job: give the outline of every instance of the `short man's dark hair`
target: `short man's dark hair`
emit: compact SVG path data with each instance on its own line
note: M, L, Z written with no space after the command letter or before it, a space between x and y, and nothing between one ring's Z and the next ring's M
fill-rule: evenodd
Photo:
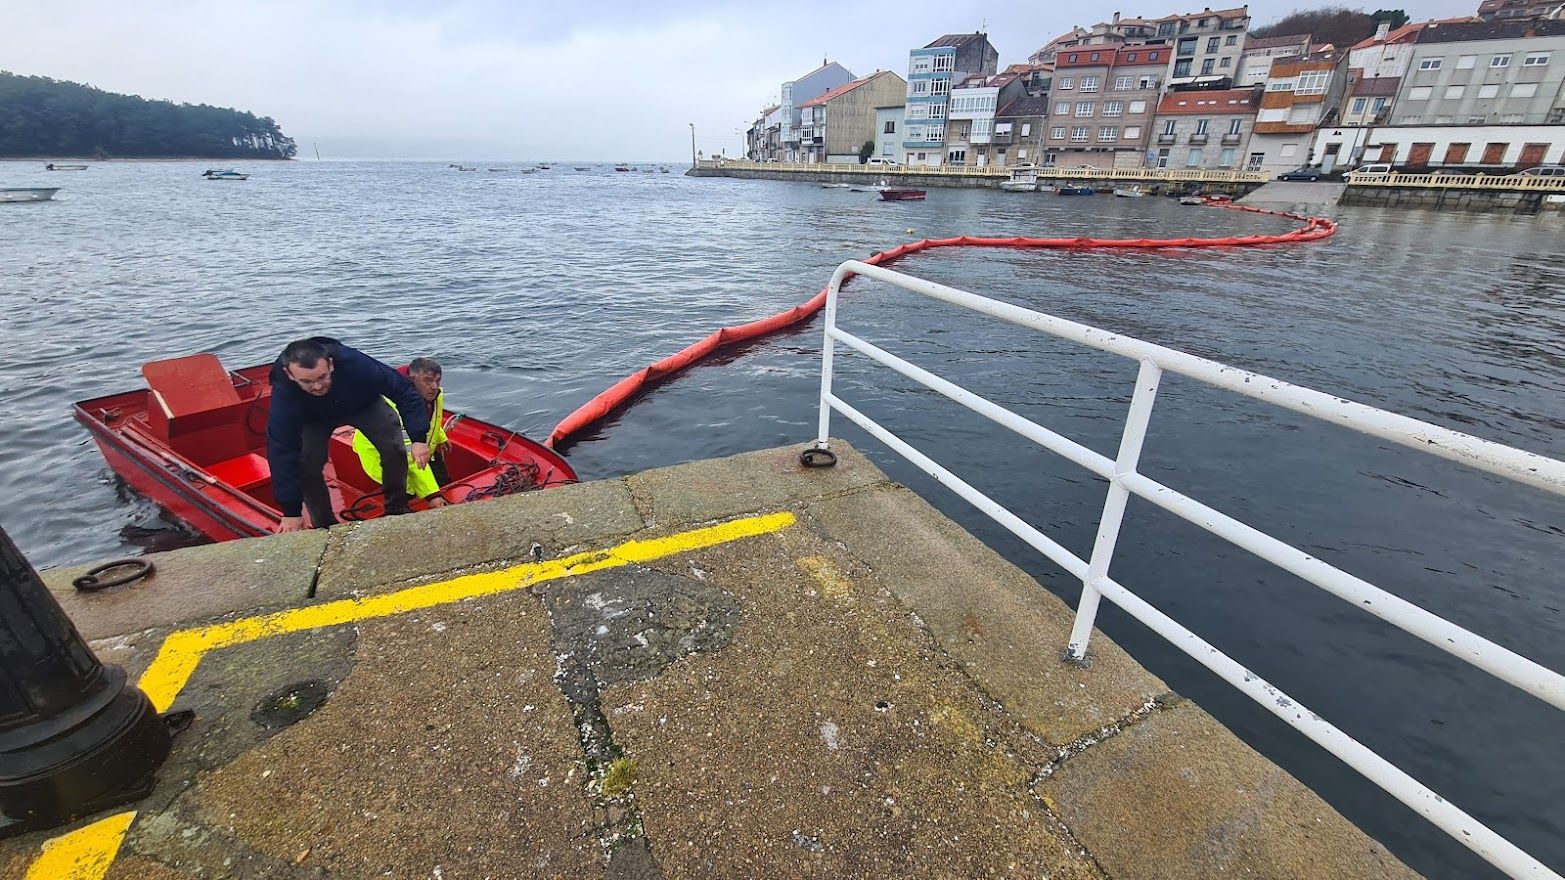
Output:
M408 369L410 374L428 374L441 375L443 372L441 365L436 361L430 358L424 357L419 357L413 359L409 364Z
M285 365L297 365L307 369L313 369L320 361L329 357L326 346L317 338L310 338L295 341L288 344L282 354L282 359Z

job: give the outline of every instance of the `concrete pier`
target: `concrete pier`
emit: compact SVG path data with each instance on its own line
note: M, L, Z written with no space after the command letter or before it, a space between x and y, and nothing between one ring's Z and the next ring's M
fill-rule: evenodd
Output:
M159 706L194 710L153 795L130 809L0 843L0 876L35 878L534 878L865 877L1192 878L1404 878L1416 876L1289 775L1257 754L1098 633L1086 669L1060 661L1072 609L838 440L836 468L802 469L795 448L770 450L386 520L156 554L157 574L135 585L92 595L71 590L72 569L43 575L102 659L125 665Z

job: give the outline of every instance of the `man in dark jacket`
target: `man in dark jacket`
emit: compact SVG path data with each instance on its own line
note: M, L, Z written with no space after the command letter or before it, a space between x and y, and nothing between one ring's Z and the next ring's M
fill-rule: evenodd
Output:
M420 467L428 466L430 454L426 442L430 424L427 409L413 383L398 371L334 339L318 337L290 342L270 371L272 393L267 435L267 452L271 471L274 497L283 514L278 532L289 532L305 528L300 505L308 509L312 527L325 527L336 523L323 473L332 432L341 425L352 425L364 433L380 453L385 472L383 487L387 514L407 513L406 473L409 454ZM412 447L404 448L401 428L405 427ZM387 399L397 402L396 411L386 403Z

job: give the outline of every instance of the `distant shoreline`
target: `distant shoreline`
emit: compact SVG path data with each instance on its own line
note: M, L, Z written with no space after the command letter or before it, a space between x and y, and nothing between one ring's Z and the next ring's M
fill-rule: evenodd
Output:
M199 161L216 162L281 161L297 161L297 159L278 157L221 157L199 156L162 156L101 158L88 156L41 155L43 156L0 156L0 161L9 162L40 162L45 164L72 163L95 163L145 161Z

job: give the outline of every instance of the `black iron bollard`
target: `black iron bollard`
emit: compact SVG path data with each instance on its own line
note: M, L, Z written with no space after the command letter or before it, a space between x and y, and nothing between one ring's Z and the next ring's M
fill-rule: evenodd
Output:
M171 751L171 733L144 693L129 684L123 668L101 664L6 532L0 527L0 837L63 824L71 819L145 796L153 787L156 772Z

